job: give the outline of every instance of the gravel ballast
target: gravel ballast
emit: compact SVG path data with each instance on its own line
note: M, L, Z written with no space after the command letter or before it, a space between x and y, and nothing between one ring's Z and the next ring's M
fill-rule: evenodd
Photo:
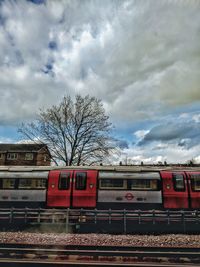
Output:
M157 235L120 235L98 234L83 234L47 233L39 233L17 232L0 232L0 243L17 243L34 244L65 245L76 245L111 246L109 245L118 246L118 245L125 246L134 246L157 247L200 247L200 235L185 235L179 234Z

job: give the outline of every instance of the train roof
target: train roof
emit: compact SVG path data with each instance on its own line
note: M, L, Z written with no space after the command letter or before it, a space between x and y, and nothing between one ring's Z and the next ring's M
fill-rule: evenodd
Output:
M91 170L108 171L112 171L121 172L119 171L128 172L142 172L149 171L153 172L160 171L200 171L200 167L198 166L175 166L171 165L167 166L157 166L153 165L145 166L136 165L128 166L106 165L103 165L105 166L0 166L0 172L6 172L4 171L11 172L36 172L40 171L61 170Z

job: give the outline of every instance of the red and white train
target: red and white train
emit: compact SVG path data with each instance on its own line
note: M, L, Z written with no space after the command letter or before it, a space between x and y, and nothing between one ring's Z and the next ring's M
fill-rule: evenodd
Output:
M35 207L58 208L77 208L118 209L200 209L200 169L191 168L179 169L149 167L107 166L87 167L0 167L0 207Z

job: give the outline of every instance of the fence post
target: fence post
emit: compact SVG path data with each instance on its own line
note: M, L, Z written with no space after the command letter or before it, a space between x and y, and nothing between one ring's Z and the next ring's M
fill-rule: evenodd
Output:
M124 220L124 231L125 235L127 231L127 226L126 215L126 211L124 208L123 216L124 214L123 218L124 216L123 220L124 218L123 222Z
M111 209L109 207L109 224L111 224Z
M138 214L138 223L141 224L141 213L139 209Z
M97 223L97 209L95 208L94 212L95 216L94 221L96 225Z
M15 208L11 207L10 212L9 219L9 223L12 223L13 221L13 211L14 213L13 209Z
M153 224L155 224L155 210L153 210Z
M185 214L184 210L181 211L182 215L183 228L184 234L186 231L185 218Z
M55 222L55 209L52 209L52 224L56 223Z
M65 230L67 234L69 231L69 208L67 208L66 216L66 220L65 227L66 225Z
M27 222L27 209L29 208L25 207L24 221L26 225Z
M41 211L40 207L39 207L37 219L37 221L40 225L41 219Z
M197 225L199 222L198 210L195 210L195 216L196 214L195 218L196 217L195 219Z
M167 218L168 226L170 223L170 219L169 210L167 210Z

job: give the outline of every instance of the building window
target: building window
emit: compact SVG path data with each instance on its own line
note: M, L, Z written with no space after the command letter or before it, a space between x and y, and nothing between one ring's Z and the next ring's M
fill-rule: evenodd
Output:
M16 153L8 153L7 155L7 159L12 160L14 160L18 158L18 154Z
M0 159L3 159L3 155L4 154L0 153Z
M25 160L33 160L33 153L26 153L25 156Z

